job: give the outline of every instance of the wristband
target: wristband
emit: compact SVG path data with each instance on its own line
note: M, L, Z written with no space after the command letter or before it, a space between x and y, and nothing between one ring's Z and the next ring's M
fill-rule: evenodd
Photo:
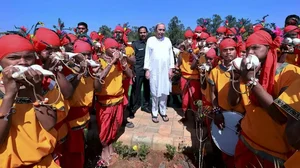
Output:
M256 78L251 77L249 81L247 82L246 86L250 87L251 86L256 86L258 82L258 79Z
M8 121L8 117L16 112L15 107L11 107L8 113L7 113L3 116L0 117L0 119L4 119L4 121Z
M33 103L33 106L37 107L42 106L48 103L49 99L47 98L45 98L44 101L40 101L38 100Z

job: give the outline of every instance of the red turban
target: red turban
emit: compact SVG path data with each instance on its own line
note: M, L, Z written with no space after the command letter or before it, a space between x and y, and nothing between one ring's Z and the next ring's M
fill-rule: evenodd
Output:
M18 35L5 35L1 37L0 38L0 60L2 60L6 55L17 52L28 51L34 51L34 48L31 42L27 39Z
M211 48L206 54L206 57L208 57L212 59L212 63L211 61L212 65L213 69L215 67L219 64L220 59L221 58L217 56L215 49Z
M226 34L227 35L233 35L231 34L236 35L237 33L237 32L235 28L232 28L228 29L227 27Z
M106 49L113 47L119 47L119 43L115 40L111 38L107 38L104 42L105 49Z
M63 46L66 45L70 43L74 43L75 41L76 39L77 41L77 36L74 35L74 34L68 33L70 34L65 35L61 41L61 45ZM67 36L70 38L65 37Z
M212 48L210 49L209 50L206 54L206 56L213 59L217 57L217 55L215 49Z
M276 49L280 46L280 38L277 36L274 41L270 34L263 30L260 30L255 32L249 36L246 42L246 46L247 48L255 44L266 45L270 46L269 47L269 51L268 51L266 59L262 67L262 69L259 81L262 86L269 94L273 95L273 91L274 79L276 70L277 58L277 53Z
M209 34L205 32L202 32L200 36L201 39L207 39L209 36Z
M92 51L92 46L88 43L82 40L76 40L74 44L74 53L90 52Z
M245 43L241 43L240 47L240 51L246 51L246 44Z
M220 27L216 30L218 34L219 33L225 33L227 29L228 28L221 26L223 27Z
M258 31L262 28L265 28L260 24L256 24L258 25L253 26L253 30L254 32Z
M207 43L217 43L217 41L216 37L212 36L210 38L209 36L206 40Z
M39 52L43 51L47 47L45 43L46 43L54 47L58 47L62 44L61 43L59 36L53 31L49 29L42 27L37 30L35 36L34 34L33 40L34 46L36 51Z
M229 47L233 47L237 48L237 44L234 40L230 38L225 38L227 39L222 40L220 44L219 43L220 51L221 51L226 48Z
M100 39L100 38L99 34L95 31L94 31L90 33L90 36L92 40L94 40L99 41Z
M284 28L284 33L292 32L296 32L299 33L300 32L300 28L296 26L292 25L289 25Z
M71 40L72 43L76 42L74 41L77 40L77 36L76 36L73 34L69 33L68 36Z
M116 25L114 32L119 31L124 32L124 28L118 25L117 27Z
M193 37L193 32L190 30L186 30L186 32L184 34L185 38L189 38Z
M198 26L196 27L194 32L202 32L203 28L200 26Z

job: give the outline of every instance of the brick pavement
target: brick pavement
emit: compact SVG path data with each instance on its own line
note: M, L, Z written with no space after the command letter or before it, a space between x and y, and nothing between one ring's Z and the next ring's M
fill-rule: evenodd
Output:
M195 147L191 144L197 143L197 139L195 135L194 122L192 120L188 122L184 125L177 121L182 118L179 114L183 113L179 109L167 108L167 114L169 118L169 122L164 122L161 117L158 117L160 123L153 123L151 118L151 114L145 113L139 109L136 113L134 119L129 119L129 121L133 122L135 126L134 128L122 128L119 133L118 141L122 141L125 145L135 145L140 143L144 143L148 145L155 150L164 150L166 149L165 145L168 144L173 145L178 148L179 144L188 147ZM192 116L188 117L192 119Z

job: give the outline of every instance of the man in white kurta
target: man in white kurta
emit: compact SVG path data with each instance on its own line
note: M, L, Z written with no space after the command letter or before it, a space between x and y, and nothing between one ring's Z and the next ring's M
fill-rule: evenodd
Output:
M153 122L158 123L157 115L158 117L158 112L160 109L160 114L163 120L166 122L169 120L166 114L167 97L171 90L172 86L170 78L172 77L172 72L174 68L174 58L172 49L172 45L170 39L166 37L164 37L165 27L163 24L158 24L156 27L156 36L150 37L147 41L145 55L144 64L144 68L146 71L146 76L150 81L150 88L152 99L152 118Z

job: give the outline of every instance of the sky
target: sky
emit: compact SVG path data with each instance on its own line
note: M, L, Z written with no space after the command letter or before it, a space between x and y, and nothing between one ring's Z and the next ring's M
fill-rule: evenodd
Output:
M263 19L261 18L269 13L269 17L266 18L266 22L273 22L281 28L284 24L285 17L291 14L295 14L300 15L300 0L291 0L287 1L281 0L225 0L208 0L204 1L198 0L146 0L115 0L111 1L97 0L87 0L83 1L69 0L50 0L46 1L36 0L29 0L25 1L17 0L3 0L0 6L0 32L11 30L15 30L13 25L20 26L24 26L29 28L38 21L42 21L47 28L53 28L53 25L57 25L58 18L65 22L65 27L76 27L78 22L85 21L88 25L90 31L97 31L101 25L106 25L114 29L117 24L122 24L128 21L130 26L146 26L150 28L160 22L167 24L173 16L177 16L186 27L190 26L193 30L196 26L196 19L203 17L212 17L213 14L218 14L223 18L228 15L232 15L238 18L248 18L254 22L258 19ZM286 1L290 4L285 4Z

